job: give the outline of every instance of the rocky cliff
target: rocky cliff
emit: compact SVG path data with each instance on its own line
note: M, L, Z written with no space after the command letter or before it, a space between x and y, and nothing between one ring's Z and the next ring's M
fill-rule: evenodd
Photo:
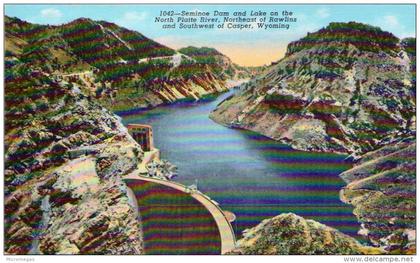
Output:
M102 105L114 110L148 107L181 99L198 99L204 95L225 90L224 81L212 63L200 60L196 54L182 54L148 39L140 34L103 21L79 19L62 26L34 25L15 18L6 17L5 60L5 253L13 254L139 254L143 252L141 222L126 187L121 178L134 171L143 158L142 150L121 124L119 119ZM356 206L355 213L363 224L361 232L369 237L375 245L391 253L410 253L414 252L415 190L415 144L411 138L415 125L415 106L413 96L415 92L415 42L412 38L400 42L390 34L358 25L335 24L290 46L287 56L249 84L240 94L224 102L211 116L225 124L258 131L273 138L285 141L300 149L354 153L361 158L357 166L342 175L348 185L342 192L342 199ZM375 253L379 250L366 250L351 238L318 223L292 215L281 215L249 230L235 254L346 254ZM336 35L355 36L361 34L360 43L351 38L344 41L335 39ZM365 48L366 30L373 35L372 47ZM362 155L381 146L378 150Z
M384 248L387 253L400 254L416 254L415 240L416 236L416 143L414 138L407 138L397 142L389 144L377 150L365 154L356 163L353 168L344 172L340 175L348 185L341 190L340 197L345 202L351 204L355 207L354 213L361 224L360 234L366 236L375 246Z
M262 255L293 254L297 255L306 254L337 254L341 255L352 254L416 254L416 158L415 139L411 137L388 145L363 155L353 168L344 172L340 175L348 185L340 191L341 200L355 207L354 213L361 224L359 234L370 241L370 246L362 245L353 238L345 235L336 230L311 220L307 220L294 214L282 214L273 218L264 220L257 226L243 232L243 238L238 241L238 247L229 253L231 254Z
M327 27L289 44L286 56L263 74L253 79L236 94L222 102L211 115L211 119L228 126L252 130L288 144L297 149L311 151L344 153L353 156L356 161L353 168L340 175L348 185L341 191L341 200L355 206L354 213L361 224L360 234L366 236L373 246L381 248L384 253L411 254L415 253L416 169L415 153L416 109L415 101L416 87L415 63L416 59L415 39L411 38L400 40L393 35L378 28L354 22L348 23L332 23ZM247 248L250 253L260 253Z
M80 86L60 80L25 63L17 62L6 67L5 92L5 225L5 253L10 254L139 254L143 251L141 224L127 194L127 187L120 178L137 168L137 163L142 160L143 152L139 145L133 140L117 117L84 94Z
M307 220L294 214L282 214L273 218L264 220L254 228L246 230L242 239L238 241L238 247L229 253L231 254L258 255L339 255L348 255L371 254L381 253L380 249L363 246L354 239L331 228L312 220Z
M105 21L95 21L84 17L59 26L49 26L32 24L16 18L5 17L6 45L6 62L12 64L19 60L36 67L42 71L56 76L68 82L74 82L85 88L86 92L94 96L103 105L115 111L122 111L137 108L145 108L182 99L196 100L206 95L226 91L224 79L213 72L209 63L205 61L198 61L154 41L137 32L126 29Z
M367 25L352 22L350 23L332 23L327 27L289 44L286 56L278 63L274 65L263 74L253 79L241 92L221 103L211 116L216 121L225 125L256 131L276 140L282 141L299 150L343 153L358 155L378 148L397 138L408 136L415 131L415 79L413 68L415 57L412 41L401 41L390 33Z
M224 81L213 73L207 65L150 40L140 34L103 21L81 19L59 26L36 25L14 18L5 17L6 44L5 61L5 216L5 253L10 254L141 254L143 250L142 226L136 207L122 178L136 169L143 159L143 150L131 137L116 115L108 111L153 106L186 98L198 99L207 94L225 91ZM163 162L154 165L151 176L164 176L170 164Z
M205 47L201 47L187 46L189 47L182 48L177 51L188 56L194 59L195 61L209 65L209 66L213 73L220 77L224 79L239 80L244 79L248 79L259 70L264 67L242 67L232 62L230 58L225 55L217 50L213 48Z

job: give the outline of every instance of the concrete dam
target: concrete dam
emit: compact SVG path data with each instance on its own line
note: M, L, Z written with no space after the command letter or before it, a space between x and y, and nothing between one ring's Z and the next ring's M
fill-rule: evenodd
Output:
M190 188L175 182L144 176L138 173L133 173L123 179L129 188L130 194L137 202L136 204L143 229L143 236L145 253L151 255L155 254L206 255L219 255L232 250L235 246L235 235L230 222L234 220L234 215L221 209L216 202L196 189ZM137 125L134 130L142 135L133 134L136 141L151 152L156 152L151 136L144 136L151 134L151 127ZM139 170L144 170L144 160ZM145 158L146 162L150 162L153 158ZM134 127L130 124L129 129Z

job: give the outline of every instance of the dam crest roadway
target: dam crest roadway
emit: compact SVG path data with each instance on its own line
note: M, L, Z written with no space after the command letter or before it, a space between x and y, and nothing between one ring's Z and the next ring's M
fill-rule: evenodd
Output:
M175 182L157 178L144 176L147 172L147 164L159 159L159 150L154 147L151 127L147 125L128 125L129 132L136 141L145 149L144 157L138 168L122 179L127 184L129 198L137 213L143 227L144 248L146 254L223 254L235 248L235 234L230 222L235 220L234 213L222 210L217 203L194 187L189 187Z

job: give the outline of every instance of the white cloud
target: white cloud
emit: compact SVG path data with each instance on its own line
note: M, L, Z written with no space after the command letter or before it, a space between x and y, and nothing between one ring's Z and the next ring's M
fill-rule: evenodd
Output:
M399 22L396 16L390 15L388 15L383 17L383 22L384 26L391 27L389 28L394 28L399 26Z
M316 10L316 15L321 18L326 18L330 16L330 13L329 9L325 8L321 8Z
M147 14L146 12L142 12L130 11L123 14L122 20L126 21L137 22L145 20L147 16Z
M112 22L115 22L117 25L126 27L134 30L139 30L138 26L148 17L148 13L146 12L130 11L126 12L121 16L117 19Z
M316 23L320 21L312 20L311 18L304 14L300 14L296 16L297 18L297 23L294 30L292 31L291 32L291 36L292 34L291 40L297 40L304 36L308 33L311 33L316 31L320 29L324 26L327 26L321 22L320 24Z
M63 15L60 10L53 8L49 8L45 9L42 9L40 13L43 18L52 19L57 19L62 17Z
M390 32L399 37L403 36L402 35L402 32L410 31L411 30L407 30L404 24L401 24L397 16L391 15L386 15L384 16L376 17L374 21L373 22L374 25L379 27L383 30Z

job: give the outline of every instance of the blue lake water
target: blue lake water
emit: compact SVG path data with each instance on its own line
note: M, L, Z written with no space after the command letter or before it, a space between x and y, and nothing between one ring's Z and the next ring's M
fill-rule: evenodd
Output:
M123 123L139 123L153 125L155 146L160 149L162 159L168 160L178 167L178 176L172 180L188 185L198 182L199 190L218 202L223 209L233 212L237 218L233 225L238 238L244 229L255 226L264 219L286 212L292 212L309 219L313 219L353 236L357 236L358 224L350 206L339 201L339 191L345 184L337 175L351 166L349 162L344 162L344 157L334 154L301 152L253 132L227 128L212 121L208 116L217 104L233 92L231 91L213 99L197 102L184 102L160 107L123 116Z

